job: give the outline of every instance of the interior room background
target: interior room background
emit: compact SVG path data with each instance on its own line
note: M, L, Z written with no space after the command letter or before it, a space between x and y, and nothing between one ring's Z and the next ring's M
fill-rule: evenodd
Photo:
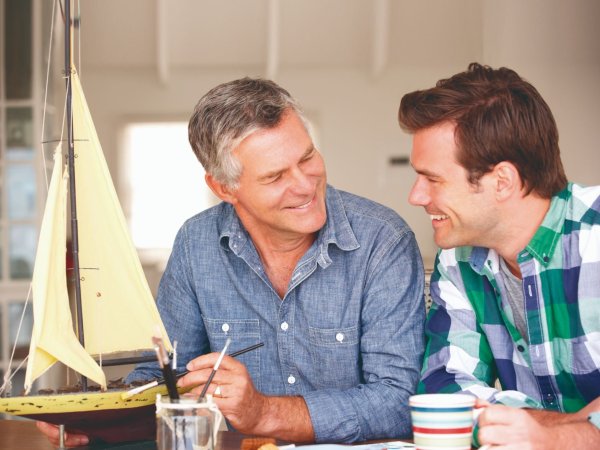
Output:
M432 86L437 80L465 69L471 61L513 68L538 88L555 113L568 178L590 184L600 182L600 155L596 135L600 113L600 3L594 0L511 0L507 1L483 0L278 0L177 1L119 0L96 2L82 0L82 79L118 192L122 194L127 210L127 173L123 169L121 132L128 123L146 120L187 120L197 100L213 85L246 75L273 78L299 99L314 125L318 146L325 158L330 184L387 204L405 218L415 231L426 264L431 264L436 250L428 217L421 208L409 206L406 200L415 175L409 165L390 165L390 158L408 158L412 139L400 130L396 118L400 98L408 91ZM176 193L191 204L198 193L188 191ZM146 174L160 184L169 174L158 172ZM198 163L198 189L204 184Z
M300 101L314 127L317 145L325 159L330 184L377 201L395 209L414 229L427 268L431 268L436 251L428 215L406 201L415 176L408 162L412 138L400 130L395 116L403 93L432 86L437 80L465 69L471 61L512 68L536 86L553 110L559 129L562 154L568 178L586 184L600 184L600 154L597 135L600 111L600 3L595 0L125 0L77 0L81 15L76 59L84 89L119 197L134 233L151 288L155 292L167 258L174 231L184 219L213 201L205 190L202 169L187 146L186 122L199 98L216 84L244 76L273 78ZM40 134L46 67L44 61L48 46L52 0L31 0L31 42L16 41L14 19L8 15L19 0L0 0L2 19L0 115L3 150L10 142L11 108L34 104L27 131L36 154L41 153ZM29 266L19 272L11 262L12 247L32 261L37 235L29 233L27 243L11 236L12 221L7 206L22 181L8 179L10 162L0 150L0 311L1 369L6 369L7 356L14 339L14 320L27 294ZM30 101L11 100L10 83L6 83L7 59L16 46L29 45L33 88ZM45 196L44 171L39 154L30 168L37 182L26 188L35 213L28 218L31 229L39 229ZM62 41L53 46L51 85L55 92L52 113L55 122L61 116L64 87L60 74L63 66ZM156 216L136 216L136 201L149 207ZM166 127L148 135L145 125L161 123ZM156 142L163 138L152 155L147 141ZM186 184L178 183L184 172L192 180Z

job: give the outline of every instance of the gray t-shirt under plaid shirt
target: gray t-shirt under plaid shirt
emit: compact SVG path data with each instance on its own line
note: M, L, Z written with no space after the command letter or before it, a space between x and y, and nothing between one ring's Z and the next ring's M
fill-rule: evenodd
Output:
M513 274L511 272L508 266L503 258L500 258L500 272L505 290L506 299L511 306L513 321L517 329L525 340L529 342L527 331L527 327L525 319L525 299L523 291L522 280Z

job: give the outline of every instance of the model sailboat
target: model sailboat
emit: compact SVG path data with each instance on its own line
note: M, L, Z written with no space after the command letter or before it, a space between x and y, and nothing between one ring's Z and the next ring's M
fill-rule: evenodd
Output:
M107 380L102 368L104 355L152 348L152 337L159 335L170 352L171 346L143 272L138 256L128 232L126 222L118 200L76 70L72 65L67 89L72 119L72 133L70 145L74 153L69 159L74 167L63 167L60 145L55 151L54 166L39 238L32 283L34 323L25 379L25 396L0 398L0 412L65 425L68 430L77 431L112 442L154 438L154 405L157 392L165 389L161 386L126 399L121 391L107 390ZM101 391L50 395L28 395L33 382L57 362L61 362L83 376L85 390L88 378L100 385ZM79 326L77 335L74 329L67 286L66 248L67 234L67 188L70 181L76 195L76 207L71 201L71 213L76 212L76 267L75 271L80 308L76 315Z

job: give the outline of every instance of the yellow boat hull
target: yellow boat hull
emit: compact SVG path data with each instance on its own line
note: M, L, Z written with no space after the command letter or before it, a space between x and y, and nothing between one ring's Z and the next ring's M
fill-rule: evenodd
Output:
M157 386L128 398L122 398L125 391L120 390L101 392L88 392L0 398L0 413L4 413L52 423L57 425L64 424L67 431L86 434L91 438L113 443L146 440L154 440L156 435L155 414L156 394L167 395L165 386Z

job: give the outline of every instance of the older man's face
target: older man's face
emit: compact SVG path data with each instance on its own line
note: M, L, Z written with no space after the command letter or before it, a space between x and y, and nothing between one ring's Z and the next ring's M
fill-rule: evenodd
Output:
M232 154L241 162L242 170L237 189L233 194L234 199L233 204L241 220L250 233L259 233L265 236L291 239L315 233L323 226L326 220L325 194L326 188L326 173L324 163L299 117L292 111L286 113L277 127L270 129L256 131L243 140Z

